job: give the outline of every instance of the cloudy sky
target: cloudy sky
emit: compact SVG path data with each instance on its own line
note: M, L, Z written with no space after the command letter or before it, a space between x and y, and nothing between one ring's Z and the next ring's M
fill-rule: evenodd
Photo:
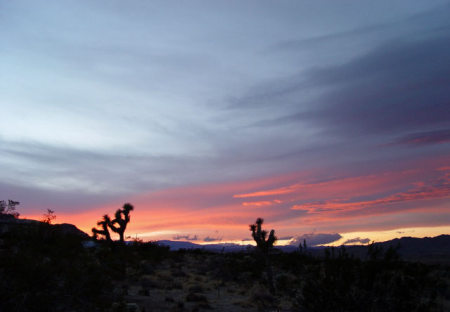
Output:
M199 242L249 239L248 224L262 216L284 242L307 237L317 243L352 240L362 242L383 236L450 234L450 1L441 1L118 1L16 1L0 1L0 199L20 200L19 212L25 217L39 218L47 208L56 210L58 222L72 222L87 232L105 212L112 214L126 201L135 205L128 233L148 239L191 239Z

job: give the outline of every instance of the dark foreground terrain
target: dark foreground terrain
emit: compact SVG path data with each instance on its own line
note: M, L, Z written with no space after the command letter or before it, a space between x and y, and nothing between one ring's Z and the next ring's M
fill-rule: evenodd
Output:
M183 250L173 251L153 243L134 242L127 245L114 244L98 241L94 244L83 235L69 226L54 226L37 222L11 227L0 232L0 311L225 311L450 311L450 268L446 263L430 264L402 261L394 249L371 248L366 257L355 257L343 249L328 250L323 257L312 256L306 252L285 253L275 250L270 256L269 262L273 275L274 291L270 292L266 262L253 250L230 253L216 253L198 250Z

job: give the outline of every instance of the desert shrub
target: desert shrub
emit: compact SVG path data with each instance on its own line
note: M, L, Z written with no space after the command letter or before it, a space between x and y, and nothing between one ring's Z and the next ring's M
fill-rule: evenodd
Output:
M140 283L141 287L145 289L156 288L160 285L154 281L156 280L149 278L145 276L143 276L142 278L141 276Z
M243 283L245 284L250 283L255 280L261 280L264 270L264 263L244 253L229 253L214 257L209 264L214 277L226 281L233 281Z
M207 303L208 301L206 297L207 296L193 292L189 292L186 297L186 301L189 302L203 302Z
M272 295L268 289L260 284L256 284L250 289L249 302L259 310L257 311L265 311L269 309L274 308L276 305L276 298Z
M194 284L196 285L193 285L188 288L188 292L193 293L202 293L204 290L203 286L199 284Z
M126 247L127 253L133 256L133 258L141 260L142 258L151 263L158 263L162 261L173 257L173 253L170 252L170 248L167 246L162 246L154 242L134 242Z
M303 271L301 293L297 298L297 306L307 311L434 311L438 306L432 293L438 280L429 275L431 267L417 263L397 262L378 260L380 257L373 257L371 261L362 261L354 259L348 259L339 258L327 261L319 261L314 265L309 266L307 270Z
M172 270L172 275L175 277L185 277L188 275L180 268L176 268Z
M296 281L295 277L290 274L284 273L282 273L275 276L275 283L277 290L284 294L286 294L291 295L295 289L297 285L296 286Z

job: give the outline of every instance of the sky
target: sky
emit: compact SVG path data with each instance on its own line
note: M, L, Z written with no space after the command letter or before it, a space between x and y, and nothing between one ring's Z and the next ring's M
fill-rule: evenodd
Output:
M450 1L138 1L90 1L86 0L0 1L0 198L21 201L17 209L25 218L41 218L48 208L56 211L56 222L72 223L88 233L105 212L111 215L127 201L136 206L126 233L146 240L169 239L189 240L200 243L223 242L250 243L249 225L259 217L265 218L264 228L275 229L280 244L296 244L306 238L313 244L365 243L404 236L431 236L450 233L450 18Z

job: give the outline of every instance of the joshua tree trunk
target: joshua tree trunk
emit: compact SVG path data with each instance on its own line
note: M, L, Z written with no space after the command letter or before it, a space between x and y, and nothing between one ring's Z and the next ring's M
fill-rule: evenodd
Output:
M265 262L267 277L268 279L269 289L272 294L275 294L275 288L273 280L273 273L269 255L267 253L265 256Z
M105 236L107 241L110 242L112 241L109 231L107 229L103 232L105 232Z
M124 243L124 232L120 232L119 235L120 239L120 243Z

